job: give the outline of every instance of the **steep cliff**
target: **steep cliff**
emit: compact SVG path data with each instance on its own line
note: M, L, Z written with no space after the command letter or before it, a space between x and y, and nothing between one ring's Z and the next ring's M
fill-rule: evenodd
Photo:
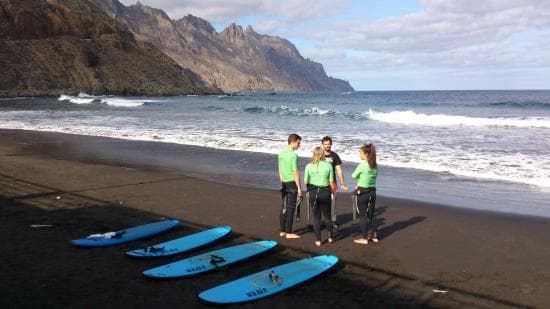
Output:
M127 7L116 0L90 0L112 17L127 25L137 39L152 43L182 66L195 73L194 80L202 85L221 88L225 91L259 90L280 91L300 90L304 91L321 90L353 91L353 88L345 81L327 76L321 64L303 58L293 44L282 38L258 34L249 26L244 30L240 25L232 24L221 32L217 33L210 23L200 18L189 15L177 20L171 20L164 11L138 3Z
M0 0L0 73L0 95L56 95L63 93L83 91L98 94L138 94L157 95L200 93L206 90L196 88L184 69L150 43L136 40L127 27L114 20L87 0Z

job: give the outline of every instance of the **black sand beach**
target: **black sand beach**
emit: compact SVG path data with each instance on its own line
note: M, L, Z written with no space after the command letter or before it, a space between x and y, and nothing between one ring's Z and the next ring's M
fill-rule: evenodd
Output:
M138 159L143 153L125 153L113 139L13 130L0 130L0 238L5 249L2 257L0 283L0 308L34 307L196 307L209 305L200 302L197 296L203 290L271 266L318 254L329 253L341 258L337 267L320 277L281 293L242 307L314 308L330 306L349 308L376 307L473 307L477 308L528 307L550 307L550 219L461 209L440 205L383 197L377 201L381 243L377 245L358 246L351 241L359 232L358 221L352 221L348 194L339 194L338 199L341 225L335 243L316 248L306 220L294 225L303 236L299 241L278 238L279 192L272 190L235 186L193 177L214 172L193 162L187 162L198 170L174 169L151 158L149 165ZM128 259L123 253L130 249L184 235L210 227L225 224L233 226L233 235L207 248L218 248L258 239L273 239L279 241L277 249L261 256L225 269L191 279L164 281L159 282L145 279L141 274L142 270L205 251L201 249L172 258L150 261ZM174 230L153 238L114 247L95 249L81 249L70 246L69 240L94 233L115 230L154 221L162 218L177 218L183 223ZM186 162L187 146L165 144L163 149L174 151L174 158ZM266 160L265 172L271 172L276 163ZM30 227L35 224L52 225L44 227ZM111 154L100 149L108 147Z

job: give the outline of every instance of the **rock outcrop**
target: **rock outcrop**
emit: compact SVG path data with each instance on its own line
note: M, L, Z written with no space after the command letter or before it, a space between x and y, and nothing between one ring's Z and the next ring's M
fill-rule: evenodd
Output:
M87 0L0 0L0 96L15 96L19 95L32 96L53 95L83 91L94 94L157 95L202 93L207 90L196 88L186 70L152 44L136 39L126 26L116 21Z
M321 64L302 57L294 45L287 40L277 37L258 34L249 26L244 30L240 25L232 24L218 34L209 22L197 17L189 15L177 20L170 19L165 12L139 3L127 7L116 0L90 0L112 17L128 26L137 39L152 43L183 67L192 71L194 80L201 85L212 87L218 87L227 92L248 90L257 91L323 91L327 90L344 91L354 90L346 81L327 76Z

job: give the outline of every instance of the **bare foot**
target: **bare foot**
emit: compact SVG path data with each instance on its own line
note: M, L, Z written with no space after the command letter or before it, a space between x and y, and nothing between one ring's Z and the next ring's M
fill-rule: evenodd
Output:
M353 242L356 243L366 245L368 244L368 239L362 238L357 238L359 239L354 239Z
M297 234L291 233L287 233L286 236L287 239L294 239L301 238L301 236Z
M280 237L285 237L286 235L286 233L284 232L280 232Z
M322 246L321 245L321 241L315 241L315 245L318 247Z

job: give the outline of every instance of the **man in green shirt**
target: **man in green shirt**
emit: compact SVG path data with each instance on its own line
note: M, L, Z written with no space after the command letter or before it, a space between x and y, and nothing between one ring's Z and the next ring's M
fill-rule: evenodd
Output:
M282 207L280 215L280 236L290 239L300 238L300 235L292 233L292 228L297 198L298 196L302 196L302 192L300 182L300 177L298 167L298 157L295 152L300 146L301 142L301 137L296 134L291 134L288 138L288 146L279 153L278 158L278 172L281 183L282 203Z

